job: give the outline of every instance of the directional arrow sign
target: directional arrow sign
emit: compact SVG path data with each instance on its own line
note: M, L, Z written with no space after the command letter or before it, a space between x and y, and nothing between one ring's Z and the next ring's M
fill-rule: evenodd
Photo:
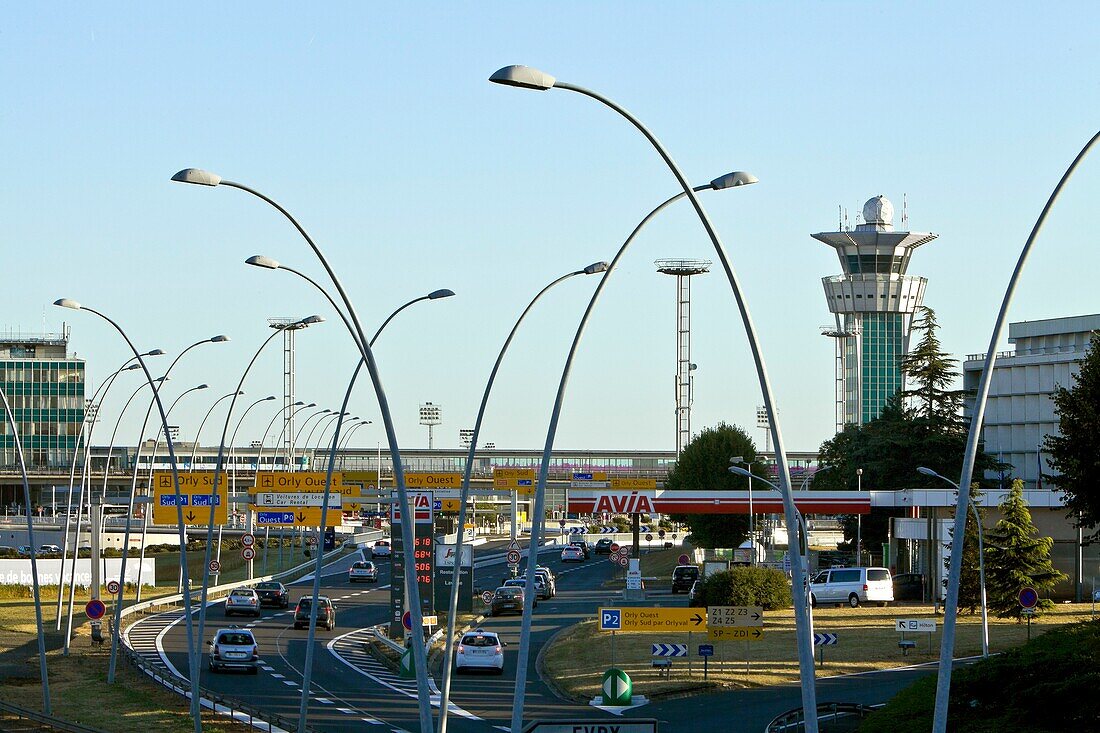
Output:
M632 682L629 676L622 669L611 668L604 673L602 681L603 704L609 706L627 706L631 704L632 694Z
M613 724L608 725L608 718L565 719L560 719L537 721L530 721L524 729L522 733L594 733L613 730L617 733L658 733L658 721L654 719L633 719L623 718L615 719Z
M708 606L707 611L708 625L712 627L763 627L763 608L758 606Z
M214 481L214 472L195 472L178 474L180 498L179 505L183 507L184 523L190 525L206 525L209 520L210 506L214 505L214 521L218 524L225 524L228 520L228 503L226 499L226 481L219 481L217 496L212 500ZM175 493L175 485L171 472L153 472L153 524L176 525L179 518Z
M599 608L600 631L629 631L650 632L673 631L703 631L707 629L707 621L704 609L676 607L623 607L619 608Z
M294 512L270 511L258 511L255 516L257 525L265 526L294 525Z
M838 635L834 633L814 633L814 646L835 645L838 643Z
M322 507L318 506L304 507L283 507L276 511L268 510L260 506L250 505L250 510L254 511L257 524L269 527L274 526L291 526L316 528L320 526ZM326 523L329 527L342 524L342 511L330 507L326 514Z
M758 641L763 639L764 635L763 629L755 627L712 626L708 628L708 640L715 641L734 641L738 640L751 641Z
M683 644L659 643L651 644L652 656L661 657L687 657L687 645Z

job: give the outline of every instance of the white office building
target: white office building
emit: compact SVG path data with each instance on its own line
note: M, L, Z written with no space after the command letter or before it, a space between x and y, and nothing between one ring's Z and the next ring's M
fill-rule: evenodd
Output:
M1040 465L1043 473L1053 473L1040 449L1045 435L1058 433L1058 424L1051 395L1057 386L1070 387L1094 331L1100 329L1100 314L1013 323L1009 324L1009 343L1014 345L1014 351L1000 353L995 363L983 425L984 448L986 452L1013 466L1012 476L1024 479L1026 488L1039 488ZM986 354L973 354L963 362L963 385L966 390L977 390Z

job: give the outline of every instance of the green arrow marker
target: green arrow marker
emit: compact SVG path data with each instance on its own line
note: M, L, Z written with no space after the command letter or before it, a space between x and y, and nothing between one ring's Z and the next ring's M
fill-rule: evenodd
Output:
M403 653L400 661L399 674L401 678L411 679L416 677L415 668L413 658L412 649L408 648Z
M630 706L632 697L632 681L625 671L615 668L610 668L603 674L602 689L602 704L609 706Z

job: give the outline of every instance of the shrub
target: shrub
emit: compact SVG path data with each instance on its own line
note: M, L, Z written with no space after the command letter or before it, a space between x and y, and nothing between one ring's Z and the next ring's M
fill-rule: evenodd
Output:
M786 575L782 571L772 568L750 567L738 567L730 570L713 574L707 578L702 585L697 605L706 606L732 605L737 606L760 606L767 611L779 610L789 608L792 604L791 587Z

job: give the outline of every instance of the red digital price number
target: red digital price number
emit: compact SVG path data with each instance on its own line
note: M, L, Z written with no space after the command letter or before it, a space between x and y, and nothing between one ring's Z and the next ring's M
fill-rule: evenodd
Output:
M426 575L418 575L417 577L418 583L423 584L430 584L431 580L430 576Z
M418 547L422 546L427 547L431 545L432 541L431 537L418 537L414 539L414 546Z
M429 572L430 574L431 568L430 563L419 563L419 562L415 564L415 570L418 572Z
M417 559L425 559L431 557L431 550L419 549L414 551L414 557Z

